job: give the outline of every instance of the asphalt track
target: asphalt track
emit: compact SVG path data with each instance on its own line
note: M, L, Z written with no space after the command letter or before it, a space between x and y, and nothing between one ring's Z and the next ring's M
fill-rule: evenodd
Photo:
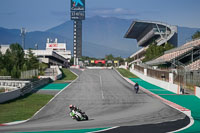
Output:
M187 125L189 121L186 115L164 104L157 99L141 91L137 94L133 91L133 86L127 82L122 78L113 70L86 70L82 72L78 72L79 78L73 83L65 89L58 95L38 113L32 118L27 122L21 124L9 126L4 126L0 127L0 132L16 132L39 131L44 131L67 130L71 129L94 128L110 127L119 126L123 127L112 130L119 130L116 132L125 132L123 131L130 132L144 130L146 126L146 131L151 132L151 130L155 132L163 132L172 131L180 128ZM81 108L89 116L90 120L88 121L77 122L77 121L71 119L69 115L69 109L67 108L69 104L73 104ZM161 131L160 128L166 129ZM126 127L126 129L122 129Z

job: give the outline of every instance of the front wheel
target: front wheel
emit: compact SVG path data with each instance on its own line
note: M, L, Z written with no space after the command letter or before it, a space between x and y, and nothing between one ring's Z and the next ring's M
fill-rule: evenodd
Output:
M78 116L77 116L74 118L78 121L81 121L81 118Z
M86 115L85 119L88 120L89 119L87 115Z

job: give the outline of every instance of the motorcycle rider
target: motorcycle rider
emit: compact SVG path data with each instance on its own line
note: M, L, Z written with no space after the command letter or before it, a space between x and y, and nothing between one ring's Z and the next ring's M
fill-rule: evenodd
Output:
M70 117L71 115L72 119L76 119L75 118L73 114L75 114L74 107L76 106L70 105L69 104L70 112Z
M137 94L139 90L139 86L137 82L136 83L134 86L134 88L136 92Z
M73 105L69 105L70 110L72 111L72 110L76 111L80 113L82 113L81 109L80 109L77 107Z
M82 113L80 109L79 110L76 106L72 105L69 105L70 111L70 115L72 118L73 120L75 118L73 114L75 114L79 116L81 118L82 117L81 113Z

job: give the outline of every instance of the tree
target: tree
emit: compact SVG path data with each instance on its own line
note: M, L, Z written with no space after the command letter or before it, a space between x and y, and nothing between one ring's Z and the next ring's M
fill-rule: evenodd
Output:
M15 64L11 72L11 77L14 78L19 78L20 76L20 72L19 68L15 67L17 66Z
M164 51L166 51L174 48L174 46L172 44L168 43L167 42L164 46Z
M114 60L114 58L112 54L108 54L110 55L106 55L105 58L107 60Z
M8 76L9 74L6 68L4 68L0 70L0 75L3 76Z
M29 70L34 69L38 69L39 67L39 61L35 55L34 57L34 54L30 48L28 51L27 67Z
M197 31L192 35L192 39L200 38L200 31Z
M25 56L23 48L20 46L22 45L20 45L16 43L17 44L11 44L10 47L10 54L11 52L10 58L12 63L16 65L17 68L22 69L22 67L24 63L24 54Z
M28 69L26 63L24 63L22 69L22 71L27 71Z
M153 43L151 44L150 45L146 52L145 57L143 60L143 62L149 61L159 57L160 55L161 57L164 53L164 52L173 48L175 47L171 44L169 43L167 43L163 45L157 46L157 45Z

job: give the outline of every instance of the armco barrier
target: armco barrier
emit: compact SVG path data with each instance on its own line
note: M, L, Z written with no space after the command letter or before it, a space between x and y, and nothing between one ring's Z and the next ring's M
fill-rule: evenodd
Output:
M50 81L50 79L48 78L44 79L40 79L39 81L32 82L29 84L20 89L21 91L21 95L24 95L31 92L33 90L45 85L49 83Z
M50 81L49 77L48 79L41 79L38 81L32 82L28 84L27 84L22 88L17 89L13 91L8 92L0 93L0 103L6 102L7 101L12 100L19 97L31 92L32 91L37 88L49 83Z
M18 90L14 90L9 92L0 93L0 103L2 103L16 98L20 96L21 92L20 89L16 89Z

